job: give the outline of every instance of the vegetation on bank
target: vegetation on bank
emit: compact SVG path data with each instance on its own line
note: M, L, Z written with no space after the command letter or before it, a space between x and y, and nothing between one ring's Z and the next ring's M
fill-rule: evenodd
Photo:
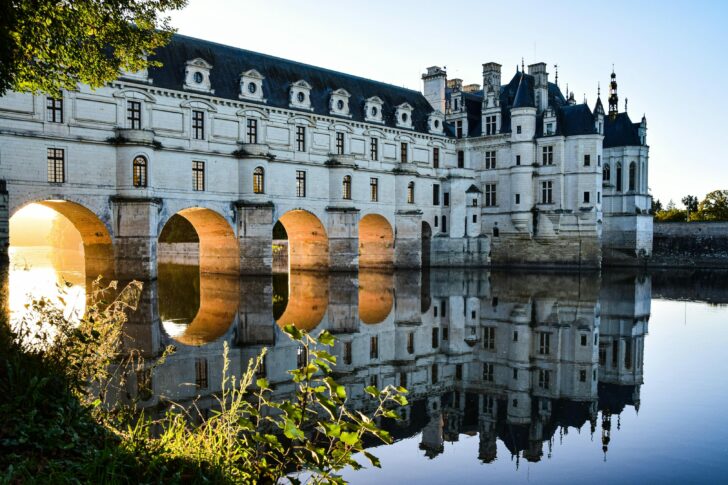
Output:
M704 221L712 222L723 221L728 221L728 190L716 190L707 194L703 200L699 201L696 196L689 195L682 198L681 201L684 205L684 209L679 209L671 199L664 208L659 199L653 201L652 210L655 222L671 222Z
M284 331L302 346L305 357L302 367L289 371L297 390L290 400L272 401L270 384L257 374L263 354L250 363L245 374L236 378L225 364L217 408L206 417L192 410L173 405L158 419L133 404L108 403L105 398L125 389L127 373L165 364L165 356L155 362L144 362L138 355L123 348L122 332L126 312L134 310L142 285L135 282L124 288L109 304L98 300L78 324L64 318L63 309L42 299L28 304L29 316L17 329L2 321L0 328L0 412L0 482L19 483L161 483L197 482L232 483L270 483L282 480L340 483L344 480L336 472L346 467L361 467L354 457L357 452L379 467L378 459L364 450L364 439L390 443L390 435L376 424L382 419L399 419L395 408L406 404L405 389L366 387L375 411L366 415L348 408L346 389L334 381L331 370L337 359L326 350L335 340L327 331L315 338L290 326ZM93 290L96 295L109 296L116 292L115 286Z

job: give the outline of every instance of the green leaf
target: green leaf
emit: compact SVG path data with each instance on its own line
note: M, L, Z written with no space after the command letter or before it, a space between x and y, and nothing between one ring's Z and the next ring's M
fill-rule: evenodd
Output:
M267 389L269 384L267 379L265 378L260 378L256 380L256 386L262 389Z
M340 437L341 441L350 446L354 446L359 440L357 433L353 432L342 432Z
M326 330L324 330L318 337L317 339L320 344L327 346L333 346L335 341L335 337L330 333Z
M303 337L303 333L299 330L293 325L289 324L284 327L284 332L292 339L296 341L300 341Z
M377 457L370 453L366 451L362 451L362 453L370 462L374 467L381 468L381 463L380 461Z
M377 397L379 394L379 393L378 389L374 386L367 386L364 390L365 392L373 397Z

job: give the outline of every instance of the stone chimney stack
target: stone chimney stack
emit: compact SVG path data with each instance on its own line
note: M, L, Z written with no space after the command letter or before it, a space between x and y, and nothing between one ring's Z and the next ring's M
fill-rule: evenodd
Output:
M534 76L535 99L538 114L544 112L548 106L548 74L546 70L546 63L541 62L529 65L528 68L528 74Z
M494 93L497 100L499 98L501 82L501 65L494 62L490 62L482 64L483 70L483 88L484 96L487 96L488 92L492 90Z
M432 66L427 68L427 72L422 76L424 87L424 95L432 107L444 114L445 112L445 92L447 77L446 71L438 66Z

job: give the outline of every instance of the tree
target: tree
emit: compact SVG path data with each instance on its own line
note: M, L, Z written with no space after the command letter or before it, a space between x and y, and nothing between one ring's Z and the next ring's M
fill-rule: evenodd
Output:
M651 212L653 215L659 212L663 211L663 207L661 201L658 199L653 199L651 205Z
M5 0L0 3L0 96L10 89L21 92L44 92L57 95L62 89L75 89L79 82L96 88L116 79L121 71L135 72L155 64L147 61L146 56L168 41L173 31L164 12L182 8L187 0L76 0L72 1L37 0L32 2L24 0Z
M687 217L688 222L690 219L690 214L697 212L698 208L698 197L691 195L687 195L681 199L681 200L685 207L687 212Z
M711 221L728 221L728 190L716 190L707 194L703 200L700 203L698 208L701 219Z

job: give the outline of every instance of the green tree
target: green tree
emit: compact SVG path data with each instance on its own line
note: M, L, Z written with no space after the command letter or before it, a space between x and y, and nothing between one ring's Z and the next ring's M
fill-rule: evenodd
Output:
M663 207L661 201L658 199L653 199L651 205L651 213L654 215L659 212L663 211Z
M728 221L728 190L716 190L707 194L698 207L698 211L700 219L710 221Z
M164 12L182 8L187 0L80 0L66 1L44 0L5 0L0 3L0 96L10 89L22 92L42 92L56 94L65 89L75 89L79 82L95 88L116 79L122 70L134 72L150 66L145 56L168 41L173 31Z

